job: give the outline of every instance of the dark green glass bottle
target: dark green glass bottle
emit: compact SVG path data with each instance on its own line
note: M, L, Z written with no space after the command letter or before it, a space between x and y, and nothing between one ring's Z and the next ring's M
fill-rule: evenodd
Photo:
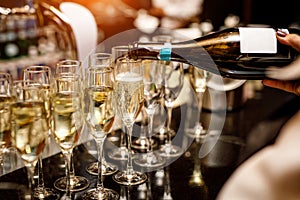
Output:
M155 59L168 60L186 63L191 65L225 77L237 79L262 79L266 77L266 68L270 66L284 66L292 62L298 54L296 51L285 45L280 44L276 38L276 29L270 28L257 28L241 27L239 28L231 28L212 33L195 39L181 42L166 44L154 42L141 43L137 41L133 46L130 56L134 58L145 59ZM295 33L300 34L299 29L281 29L290 33Z

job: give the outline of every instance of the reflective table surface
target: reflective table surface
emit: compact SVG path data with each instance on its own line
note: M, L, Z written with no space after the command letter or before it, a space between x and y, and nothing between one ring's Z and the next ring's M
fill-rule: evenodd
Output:
M121 199L186 199L200 199L211 200L215 199L222 186L239 165L257 151L267 145L273 142L280 130L282 126L299 108L298 102L299 98L287 93L269 88L265 88L256 92L253 98L248 100L241 108L233 111L227 112L221 135L217 137L213 134L209 134L204 140L191 138L184 133L184 126L179 125L177 121L187 121L189 117L185 109L181 109L184 105L174 109L172 126L177 133L176 137L180 144L185 150L183 154L178 158L170 160L168 164L158 169L145 171L148 176L147 182L137 186L122 186L113 181L112 175L104 177L104 186L108 188L113 189L119 193ZM5 168L0 177L0 199L23 199L22 195L27 186L26 171L18 157L14 160L13 154L6 158L3 168ZM86 177L90 181L90 185L88 189L96 187L96 176L89 174L86 170L87 165L96 161L95 147L95 143L92 139L88 138L74 149L74 160L75 174ZM57 149L59 148L53 143L51 153L43 159L45 185L54 189L53 184L55 180L65 175L64 160L62 155ZM120 130L116 130L107 136L104 149L107 162L112 162L118 165L120 170L125 168L126 161L119 162L112 160L107 156L109 151L114 149L118 144L119 140ZM204 127L213 118L212 115L218 115L218 113L203 110L201 117ZM207 154L199 158L199 149L209 149ZM81 196L86 190L80 192L74 193L74 199L81 199ZM136 126L135 132L139 133L139 126ZM136 169L141 170L146 170L140 168L135 165ZM157 140L160 145L163 141ZM135 138L139 134L134 134ZM61 191L61 195L65 194Z

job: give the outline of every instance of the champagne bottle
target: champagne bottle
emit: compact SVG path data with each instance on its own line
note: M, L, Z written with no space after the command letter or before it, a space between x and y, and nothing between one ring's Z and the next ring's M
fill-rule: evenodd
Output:
M235 28L229 28L200 37L193 40L189 40L175 43L167 43L151 42L145 43L137 42L132 45L129 57L136 59L168 60L186 63L191 65L225 77L237 79L262 79L266 77L266 68L270 66L284 66L292 62L298 54L295 50L285 45L279 43L276 38L276 29L270 28L237 27ZM299 34L300 30L288 28L290 29L280 29L283 31Z

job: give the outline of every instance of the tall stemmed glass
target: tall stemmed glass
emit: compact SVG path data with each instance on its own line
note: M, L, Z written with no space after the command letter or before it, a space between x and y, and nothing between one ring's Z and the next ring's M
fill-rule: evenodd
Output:
M84 118L86 122L97 145L98 157L98 176L96 188L90 190L84 193L83 199L118 199L119 195L116 191L110 189L104 188L102 180L103 179L102 174L103 148L103 143L113 124L115 116L115 112L113 108L113 95L114 79L113 70L111 67L104 65L103 67L93 68L89 68L87 69L85 85L84 94Z
M66 59L68 60L62 60L57 63L55 67L55 71L54 76L62 76L66 75L66 76L74 74L74 75L79 77L80 79L80 84L81 86L83 77L82 72L82 63L78 60ZM74 163L73 159L73 155L72 153L71 158L70 174L71 186L71 191L80 191L86 189L89 185L89 183L88 179L82 176L75 175ZM61 191L65 191L66 189L67 178L66 176L58 179L54 182L54 187L57 189Z
M102 69L103 67L108 68L110 67L112 70L112 54L108 53L96 52L98 53L92 53L89 57L89 63L88 68L94 69L98 69L98 68ZM105 175L110 175L114 173L118 170L117 166L111 163L106 161L105 156L102 156L102 163L101 161L102 169L102 174ZM87 166L87 170L90 174L97 175L98 175L99 168L98 166L99 162L94 162Z
M183 86L184 80L184 74L183 65L180 63L172 62L171 64L167 65L163 65L165 69L164 72L164 88L165 86L164 95L164 99L165 105L167 109L167 138L165 144L160 148L160 152L162 156L167 157L176 157L181 155L183 151L181 147L172 144L172 139L171 141L172 133L171 129L172 113L175 101L179 95Z
M128 158L128 150L126 144L126 137L124 131L121 130L120 135L120 144L118 148L113 150L109 152L108 156L112 159L117 160L127 160ZM115 66L118 58L120 58L128 53L129 49L129 47L125 45L120 45L116 46L113 46L111 50L112 60L113 66Z
M15 100L13 93L12 84L12 78L11 74L4 72L0 72L0 120L1 118L0 125L0 166L1 170L0 173L2 173L3 165L3 156L6 149L7 149L11 142L11 132L10 113L10 109L11 105Z
M191 66L190 65L188 74L189 76L189 80L191 84L192 87L196 93L198 102L197 106L198 106L199 113L201 116L202 109L202 105L204 92L205 92L207 87L207 83L210 77L210 75L208 71L204 70ZM197 121L194 127L194 128L186 130L186 134L191 137L196 138L202 138L206 136L206 131L202 125L200 121L200 117L199 116L199 121Z
M148 140L152 142L153 128L153 121L154 115L159 105L159 101L163 94L163 78L164 78L163 74L164 66L161 65L160 62L155 61L146 60L143 61L144 75L143 79L144 85L144 95L145 101L144 106L149 118L148 127ZM148 167L159 167L165 163L165 159L159 155L159 153L153 151L152 145L148 145L148 149L146 154L139 154L138 158L135 159L135 163L141 166Z
M161 127L156 135L153 136L156 136L159 140L163 140L167 138L168 136L168 134L175 135L175 132L171 127L169 131L167 130L167 125L163 125L165 126ZM152 37L152 41L154 42L158 42L171 43L173 39L173 36L165 34L159 34L161 35L156 35ZM173 65L173 63L169 61L165 61L161 60L159 61L158 61L160 65ZM160 102L163 107L165 106L165 103L162 98L162 101ZM166 110L162 109L161 112L163 112ZM161 115L164 115L164 113L161 113ZM170 132L172 133L167 133Z
M80 80L80 76L76 74L63 74L55 76L54 87L54 91L51 99L52 123L52 131L56 141L59 145L66 160L66 176L67 180L65 189L66 193L63 198L67 199L71 199L71 180L70 173L71 163L71 159L74 147L76 146L80 136L80 134L84 124L82 114L82 91L77 89L81 86Z
M48 66L29 66L23 69L23 84L27 82L27 85L31 84L31 88L32 87L37 84L38 84L40 89L43 94L45 99L44 99L46 115L47 120L49 129L48 132L48 138L47 145L49 149L50 147L50 137L51 133L50 126L50 117L51 113L50 108L50 98L52 90L53 83L52 80L52 75L51 68ZM49 198L56 199L59 197L59 193L54 190L50 188L46 188L44 184L43 166L42 159L42 154L38 159L38 185L36 189L35 187L35 194L34 192L35 197L42 198Z
M31 190L34 185L34 180L33 176L36 164L44 149L46 145L48 136L49 129L49 125L46 112L43 94L40 87L38 87L36 83L32 84L28 84L24 82L21 89L20 96L17 97L17 101L11 105L11 130L12 144L17 150L25 165L27 169L28 179L28 185L29 193L25 196L30 195L30 199L45 199L40 196L36 196L36 192Z
M128 147L128 157L126 169L125 171L121 171L114 175L113 178L117 183L125 185L135 185L140 184L146 181L147 177L146 173L139 172L133 169L132 156L131 146L133 125L134 125L135 120L143 105L144 94L143 75L143 69L142 65L141 60L131 60L122 58L117 60L117 63L114 70L115 72L115 82L114 97L117 113L121 117L122 121L126 127L127 131Z
M126 139L124 131L121 131L120 142L120 147L117 151L115 150L112 151L110 157L117 160L127 160L128 153L127 150L128 150L126 146ZM150 144L145 131L143 129L143 127L142 127L142 131L141 129L140 135L136 140L132 141L132 147L138 150L145 152L149 147L148 148L149 144ZM112 50L112 58L114 62L114 64L116 63L117 59L123 57L128 54L129 48L129 46L123 45L118 45L120 46L116 46L112 47L111 52ZM142 114L142 118L144 118L144 113L142 109L141 114ZM145 123L142 120L142 126L144 126Z

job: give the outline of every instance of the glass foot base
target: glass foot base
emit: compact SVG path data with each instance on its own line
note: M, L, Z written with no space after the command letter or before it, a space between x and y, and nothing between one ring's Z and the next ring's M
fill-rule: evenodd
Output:
M81 191L85 189L89 186L89 180L84 177L80 176L76 176L73 178L71 178L71 191L74 192ZM65 177L64 177L57 179L54 183L54 187L58 190L62 191L66 191L66 186L67 178Z
M200 139L204 139L207 135L207 131L205 129L201 128L189 128L191 129L186 129L185 132L186 135L191 138Z
M147 179L147 175L143 173L136 171L132 171L132 173L130 174L126 172L128 171L123 171L119 172L113 176L113 180L119 184L124 185L128 185L126 186L133 185L138 185L144 183Z
M159 151L161 156L166 157L177 157L181 156L181 155L183 152L182 148L178 146L173 145L169 145L170 144L166 145L163 145L160 149Z
M149 145L151 144L153 149L154 148L157 146L157 142L154 142L156 141L152 139L150 140L147 138L139 138L134 141L133 142L131 146L132 148L137 150L144 151L144 152L148 150L149 149Z
M104 164L103 162L102 167L102 174L105 175L109 175L113 174L118 170L116 166L110 163L106 163ZM87 166L86 171L87 169L87 172L93 175L98 175L98 162L94 162Z
M153 135L153 137L158 139L161 140L165 140L167 137L167 132L166 128L162 128L157 134ZM170 130L171 137L173 137L177 134L176 133L174 130Z
M134 162L138 165L143 167L147 167L152 168L163 166L166 162L164 158L159 155L159 154L155 152L150 152L152 153L139 154L137 158L135 158Z
M119 196L119 194L115 191L110 189L104 188L104 192L101 194L95 187L94 189L88 190L82 197L83 200L93 200L91 199L100 200L98 199L105 200L118 200Z
M40 189L36 188L33 193L33 199L37 199L52 200L58 200L60 196L59 193L54 190L53 190L50 188L42 188Z
M116 160L122 160L126 161L128 158L128 151L126 147L119 147L119 148L108 153L109 158Z

